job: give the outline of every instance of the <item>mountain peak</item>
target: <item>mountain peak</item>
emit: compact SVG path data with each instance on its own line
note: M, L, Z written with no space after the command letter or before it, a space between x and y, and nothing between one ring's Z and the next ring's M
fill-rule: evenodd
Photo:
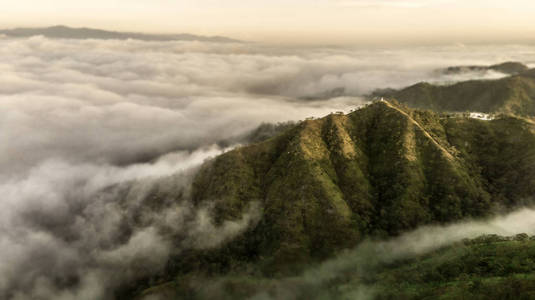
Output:
M527 154L535 151L535 136L528 125L519 119L511 118L483 121L463 117L449 118L429 111L413 110L393 101L377 101L349 114L332 114L324 118L305 121L266 141L227 152L205 167L196 178L193 190L193 197L196 203L218 199L215 209L218 220L231 220L241 215L251 201L259 201L264 207L263 220L249 234L252 239L263 237L254 253L270 259L264 263L266 272L327 257L338 249L353 246L366 235L394 235L427 223L456 221L464 217L481 216L490 213L495 205L509 205L531 195L535 190L527 181L534 176L535 155ZM520 164L507 159L508 155L521 158Z

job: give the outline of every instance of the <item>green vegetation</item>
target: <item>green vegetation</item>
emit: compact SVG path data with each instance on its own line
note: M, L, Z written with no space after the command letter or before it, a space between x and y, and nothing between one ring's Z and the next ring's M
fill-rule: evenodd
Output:
M388 258L392 253L379 251L381 244L373 244L369 247L360 247L325 264L315 265L299 276L275 277L235 273L212 277L204 275L194 274L180 276L175 281L157 285L144 291L142 295L160 294L175 299L248 299L255 296L261 299L436 299L532 299L535 295L535 237L529 237L525 234L520 234L513 237L503 237L495 235L488 235L469 240L464 240L420 256L395 259Z
M456 244L424 256L391 265L384 266L369 280L381 286L376 299L533 299L535 295L535 241L524 234L511 238L505 238L494 235L486 236Z
M378 102L347 115L332 114L322 119L305 121L287 128L280 134L262 142L228 152L203 166L194 181L190 197L196 205L213 203L216 222L239 219L253 202L262 204L263 212L261 220L236 239L215 249L182 253L171 259L165 271L157 277L135 285L138 294L147 288L160 289L184 296L203 289L204 278L218 278L224 274L232 300L238 294L248 295L273 283L278 278L295 275L358 244L365 237L382 237L395 236L424 224L442 224L467 218L488 216L498 209L509 209L531 202L535 191L535 128L530 122L514 117L502 117L489 122L466 118L450 118L428 111L412 110L399 103ZM394 285L384 291L385 298L398 293L412 297L410 289L417 285L419 291L434 293L438 284L458 280L454 272L445 271L432 282L407 281L408 290L402 290L406 285ZM506 274L493 273L477 282L489 290L496 281L492 278ZM516 276L499 283L516 285ZM402 273L386 270L385 276L395 277ZM482 274L462 269L469 277Z
M488 122L463 118L443 119L439 115L426 111L413 111L398 105L380 102L346 116L334 114L319 120L305 121L276 137L259 144L241 148L222 155L200 172L194 184L193 197L195 202L215 201L217 220L237 218L242 215L250 202L259 201L264 207L264 217L251 234L250 239L256 242L251 260L263 257L263 271L276 272L291 265L304 264L327 258L339 250L355 245L364 235L391 236L424 224L450 222L470 216L486 216L498 207L513 207L529 200L535 191L535 137L532 125L517 118L503 118Z
M411 107L417 108L430 109L437 111L455 111L459 112L468 111L475 111L489 113L495 113L512 114L520 116L535 116L535 77L533 76L534 70L527 70L516 75L496 80L474 80L462 82L451 85L433 85L425 82L414 85L398 91L386 91L378 92L378 96L383 96L395 99ZM512 68L511 66L506 65L504 66Z

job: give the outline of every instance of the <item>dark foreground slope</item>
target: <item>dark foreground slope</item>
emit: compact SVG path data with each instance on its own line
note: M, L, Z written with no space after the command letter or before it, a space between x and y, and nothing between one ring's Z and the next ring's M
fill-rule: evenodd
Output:
M342 300L357 299L395 300L424 299L479 299L483 300L526 299L535 299L535 262L535 237L529 237L525 233L512 237L503 237L495 235L487 235L458 242L422 255L394 259L395 253L384 252L379 244L370 244L360 247L333 260L313 267L299 276L289 277L271 278L254 275L230 274L214 278L199 276L184 276L174 281L145 290L143 295L154 295L158 292L172 299L338 299Z
M376 299L500 299L535 299L535 242L534 237L528 238L527 234L520 234L514 237L502 237L494 235L485 236L455 244L423 256L392 264L387 264L377 269L374 275L369 276L365 281L374 282L376 286ZM364 279L354 277L357 282Z
M451 85L435 85L427 83L419 83L401 90L385 93L381 95L394 98L399 101L412 107L417 108L431 109L437 111L475 111L489 113L496 113L515 114L521 116L535 116L535 70L528 70L516 75L496 80L475 80L462 82Z
M280 135L258 144L240 148L220 156L202 169L193 183L192 197L197 206L213 203L215 218L220 224L226 220L238 220L254 203L263 208L262 219L238 238L217 249L185 253L171 260L165 273L156 282L168 282L180 292L188 291L188 282L197 282L197 276L213 276L224 274L245 274L269 277L290 274L355 245L366 236L392 236L424 224L450 222L473 216L489 215L498 208L509 208L532 201L531 197L535 192L535 141L534 126L524 120L509 117L488 121L460 118L444 118L440 115L425 111L415 111L385 102L379 102L347 115L331 115L322 119L305 121L289 129ZM154 283L137 285L138 292Z

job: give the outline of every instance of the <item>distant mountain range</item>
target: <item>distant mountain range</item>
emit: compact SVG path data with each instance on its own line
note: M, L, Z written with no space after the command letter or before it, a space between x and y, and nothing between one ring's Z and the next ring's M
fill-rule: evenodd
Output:
M36 36L41 35L50 38L73 39L117 39L121 40L130 39L134 39L146 41L199 41L225 43L235 43L240 41L225 37L217 36L210 36L210 37L187 34L150 34L130 32L121 32L111 31L89 28L75 28L64 26L52 26L54 27L38 28L19 28L0 30L0 35L17 38Z
M486 68L513 74L515 75L495 80L471 80L449 85L438 85L422 82L400 90L387 89L375 92L372 96L394 99L411 107L434 110L439 112L452 111L474 111L488 113L500 113L534 117L535 113L535 69L530 69L518 63L508 63L488 67ZM461 67L455 67L455 69L445 69L448 70L457 70Z
M468 72L481 71L487 71L491 70L511 75L515 75L523 72L528 70L527 66L521 63L517 62L505 62L499 64L488 66L475 65L467 66L454 66L438 70L444 74L459 74Z

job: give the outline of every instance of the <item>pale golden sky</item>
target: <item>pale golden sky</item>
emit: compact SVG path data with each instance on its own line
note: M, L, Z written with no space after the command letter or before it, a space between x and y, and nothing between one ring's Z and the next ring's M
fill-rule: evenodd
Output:
M93 0L89 1L71 0L0 0L0 27L65 25L94 27L107 29L152 32L188 33L210 35L224 35L246 40L270 42L351 44L387 43L514 42L535 42L535 0L223 0Z

